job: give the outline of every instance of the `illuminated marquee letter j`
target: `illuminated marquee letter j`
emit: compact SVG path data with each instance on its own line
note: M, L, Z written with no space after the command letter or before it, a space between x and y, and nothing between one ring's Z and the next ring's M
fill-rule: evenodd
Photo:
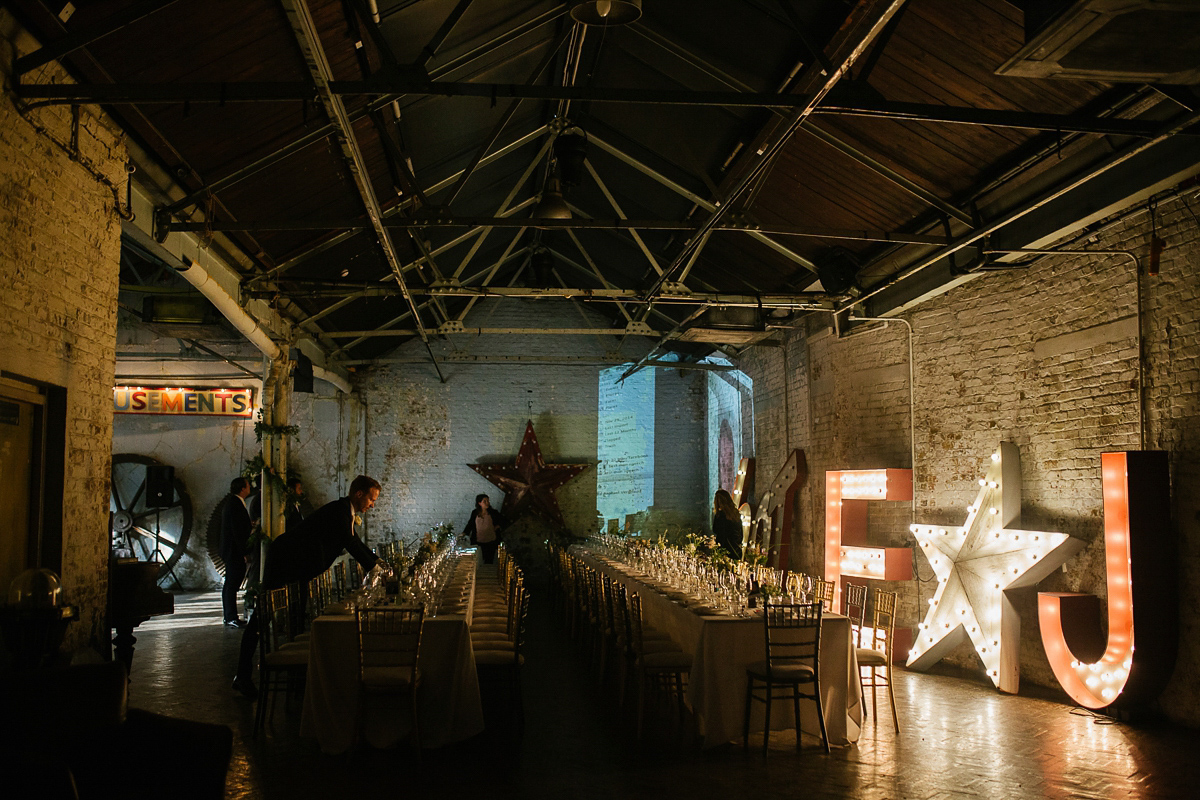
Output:
M1161 451L1133 451L1102 454L1103 495L1108 611L1107 641L1101 628L1100 599L1093 594L1039 593L1039 620L1044 648L1056 677L1070 697L1084 707L1119 714L1137 713L1157 697L1170 677L1176 657L1178 634L1175 534L1171 524L1168 455Z

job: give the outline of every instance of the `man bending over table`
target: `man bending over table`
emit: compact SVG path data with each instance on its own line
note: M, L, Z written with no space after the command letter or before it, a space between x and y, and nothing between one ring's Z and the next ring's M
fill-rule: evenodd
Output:
M327 504L303 520L299 525L275 538L269 545L261 585L261 593L295 583L306 586L309 581L326 571L345 549L366 570L370 570L379 559L354 533L355 517L374 507L382 486L372 478L361 474L352 481L348 496ZM234 689L249 697L255 696L257 691L252 679L254 653L258 646L262 622L259 616L260 603L256 607L243 633L237 674L233 682Z

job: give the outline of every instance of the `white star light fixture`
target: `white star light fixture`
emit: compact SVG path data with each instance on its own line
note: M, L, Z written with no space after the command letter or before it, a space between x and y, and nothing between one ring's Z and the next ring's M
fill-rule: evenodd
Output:
M1084 543L1065 534L1019 529L1021 498L1020 461L1017 445L1003 442L991 460L974 503L968 507L964 526L912 525L912 531L938 579L938 586L909 655L908 667L926 670L968 639L984 663L987 675L999 690L1015 694L1019 684L1020 617L1006 594L1007 590L1034 586L1083 548Z

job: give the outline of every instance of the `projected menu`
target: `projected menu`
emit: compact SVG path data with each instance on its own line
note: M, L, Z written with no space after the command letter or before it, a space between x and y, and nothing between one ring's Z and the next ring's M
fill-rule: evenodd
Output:
M601 371L599 378L597 508L602 518L623 520L626 515L643 511L653 503L655 414L655 372L651 369L641 370L620 383L615 382L629 366L625 365Z

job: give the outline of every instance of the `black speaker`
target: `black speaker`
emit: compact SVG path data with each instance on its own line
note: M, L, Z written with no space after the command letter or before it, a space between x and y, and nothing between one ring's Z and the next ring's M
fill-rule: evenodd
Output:
M293 377L293 392L300 393L313 393L314 389L314 378L313 365L310 359L302 353L297 353L294 360Z
M171 506L174 500L174 467L166 465L146 465L146 489L145 504L147 508L159 508Z
M855 286L856 277L860 264L858 257L852 252L840 246L832 246L819 253L815 259L818 276L826 293L837 295L845 293Z

